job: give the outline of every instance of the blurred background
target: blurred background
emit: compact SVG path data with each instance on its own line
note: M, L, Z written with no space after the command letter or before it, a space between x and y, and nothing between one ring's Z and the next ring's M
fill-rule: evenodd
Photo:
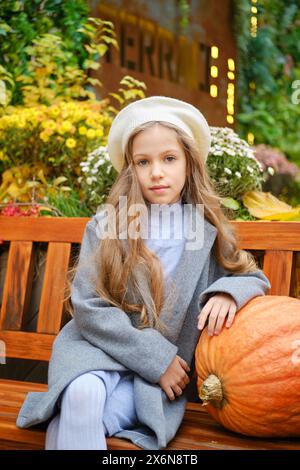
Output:
M168 1L118 0L43 0L0 0L0 211L4 216L90 217L105 200L116 174L108 159L106 150L107 136L112 120L118 111L134 100L153 95L165 95L188 101L201 110L211 126L213 139L207 167L216 189L221 195L224 208L230 218L236 220L300 220L300 17L299 0L172 0Z

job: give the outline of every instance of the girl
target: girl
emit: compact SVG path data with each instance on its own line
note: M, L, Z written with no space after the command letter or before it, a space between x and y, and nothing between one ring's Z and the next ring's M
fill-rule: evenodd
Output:
M207 325L209 334L219 334L224 326L230 327L238 310L252 298L266 293L270 284L249 253L239 250L231 225L222 212L219 198L213 189L205 167L210 144L209 127L202 114L190 104L167 97L153 96L128 105L116 117L109 132L108 150L112 163L120 173L108 197L106 209L96 214L86 226L71 295L74 318L62 329L55 342L49 367L49 390L45 393L29 393L16 422L20 428L47 421L46 449L106 449L106 435L129 439L142 449L163 449L175 435L183 418L192 359L201 330ZM190 243L191 235L197 238L195 243ZM138 214L145 214L136 224ZM124 211L124 197L127 204Z

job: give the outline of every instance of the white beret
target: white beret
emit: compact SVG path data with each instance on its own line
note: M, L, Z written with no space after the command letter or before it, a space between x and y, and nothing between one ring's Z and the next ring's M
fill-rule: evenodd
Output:
M185 132L194 139L200 151L204 162L206 161L210 147L211 140L210 129L206 120L200 111L192 105L186 102L173 98L162 96L152 96L134 102L125 107L117 114L112 123L108 136L108 142L107 147L109 156L112 164L119 173L122 169L124 162L125 147L133 130L140 125L150 121L162 121L174 124Z

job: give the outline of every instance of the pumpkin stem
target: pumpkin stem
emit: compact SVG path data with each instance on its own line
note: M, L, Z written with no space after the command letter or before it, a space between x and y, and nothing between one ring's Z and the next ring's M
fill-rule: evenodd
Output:
M220 408L222 404L223 396L222 384L217 376L211 373L206 380L202 384L199 394L200 399L203 401L202 405L205 406L211 402L212 405L217 408Z

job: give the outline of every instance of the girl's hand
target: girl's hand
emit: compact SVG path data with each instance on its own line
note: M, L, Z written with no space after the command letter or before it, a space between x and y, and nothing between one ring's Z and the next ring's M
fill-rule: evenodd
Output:
M190 381L187 374L191 370L185 360L180 357L181 356L176 355L176 356L163 375L160 377L159 384L170 400L175 400L176 396L182 395L184 389Z
M198 329L202 330L205 326L207 318L209 317L208 328L208 334L212 336L214 334L218 335L221 331L226 317L227 317L226 326L228 329L232 324L237 310L237 306L235 301L231 295L226 293L220 293L211 297L207 302L201 311L198 317Z

